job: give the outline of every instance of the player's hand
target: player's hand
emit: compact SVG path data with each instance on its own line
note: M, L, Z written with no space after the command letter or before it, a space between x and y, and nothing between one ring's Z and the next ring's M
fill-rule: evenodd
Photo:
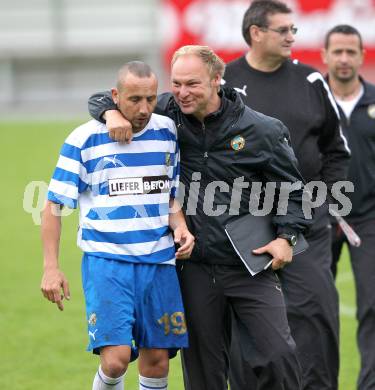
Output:
M174 231L174 241L175 243L180 245L176 253L176 258L180 260L189 258L194 247L194 242L195 238L194 237L189 231L186 226L184 227L177 227Z
M45 298L54 303L56 303L57 307L62 311L64 308L63 302L62 302L64 298L69 300L70 298L69 284L63 272L56 268L57 269L53 269L45 270L42 279L41 286L41 290Z
M109 134L112 139L121 143L130 143L132 139L133 135L132 126L128 120L124 118L120 111L116 110L109 110L105 112L106 125L109 131Z
M269 253L272 257L272 269L275 270L282 268L288 264L292 261L293 252L292 248L286 239L282 238L277 238L266 245L260 248L253 250L253 254L258 254Z

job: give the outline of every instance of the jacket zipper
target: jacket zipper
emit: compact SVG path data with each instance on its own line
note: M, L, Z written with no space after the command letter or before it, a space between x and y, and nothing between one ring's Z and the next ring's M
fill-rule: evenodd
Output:
M205 191L206 184L207 168L208 153L207 149L206 130L206 128L204 122L202 122L203 144L203 167L201 179L204 184L203 189L201 185L201 191ZM203 202L201 206L202 208L202 218L204 221L202 224L201 245L201 259L204 259L207 239L206 241L206 230L207 224L205 220L206 220L206 216L204 213L203 206ZM202 198L204 203L204 195Z
M201 178L202 182L206 185L206 176L207 166L209 154L207 148L206 132L206 128L204 122L202 122L203 144L203 168ZM206 233L208 223L206 222L207 217L204 213L203 208L203 204L201 205L197 205L202 207L202 228L200 253L201 260L205 258L207 242L206 236L207 232ZM238 121L239 117L239 113L234 119L230 125L232 127L234 127ZM201 185L201 190L204 190ZM215 277L213 280L215 281ZM215 143L211 144L214 145ZM203 201L204 203L204 198Z

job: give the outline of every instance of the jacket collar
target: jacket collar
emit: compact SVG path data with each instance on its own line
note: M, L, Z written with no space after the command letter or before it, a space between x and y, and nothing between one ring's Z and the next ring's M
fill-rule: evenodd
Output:
M357 106L367 105L375 103L375 85L371 84L364 80L363 76L359 76L360 82L362 83L364 90L364 92L360 100L358 101ZM328 74L325 74L325 79L329 86L329 78Z
M375 87L374 85L367 82L360 76L360 80L364 88L364 93L360 100L358 104L364 105L375 104Z

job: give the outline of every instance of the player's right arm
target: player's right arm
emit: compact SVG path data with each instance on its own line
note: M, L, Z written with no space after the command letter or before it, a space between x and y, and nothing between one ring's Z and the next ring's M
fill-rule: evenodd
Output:
M41 285L41 290L45 298L57 305L60 310L64 310L63 302L63 298L70 299L69 284L64 274L59 268L58 256L59 252L59 247L61 232L61 215L60 208L61 206L48 200L42 216L41 234L43 246L43 253L44 261L43 266L44 270Z

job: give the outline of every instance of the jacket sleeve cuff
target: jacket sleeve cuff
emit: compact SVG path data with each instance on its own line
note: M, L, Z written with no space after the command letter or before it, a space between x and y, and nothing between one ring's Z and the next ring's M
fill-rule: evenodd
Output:
M106 122L106 121L103 116L106 111L113 110L118 110L118 108L114 103L112 106L108 106L104 107L100 112L99 110L99 114L100 122L101 122L105 124Z
M281 235L282 234L294 235L298 235L299 232L289 227L284 226L281 226L277 227L277 236Z

